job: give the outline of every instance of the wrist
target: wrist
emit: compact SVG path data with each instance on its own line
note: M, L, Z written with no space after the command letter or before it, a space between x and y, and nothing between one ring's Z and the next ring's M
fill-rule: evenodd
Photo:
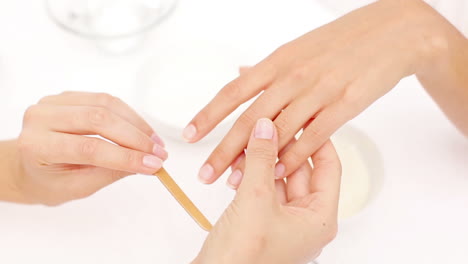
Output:
M406 0L395 0L401 2L406 2L401 4L406 6L407 10L405 17L407 19L409 27L413 29L411 32L415 35L414 44L415 49L414 51L417 56L417 60L414 65L414 73L418 74L425 71L429 68L431 68L446 57L449 51L449 44L451 40L454 27L440 14L428 4L422 0L404 1Z
M394 13L394 23L396 23L395 33L399 34L394 36L400 40L393 45L400 49L400 54L406 54L403 67L405 69L406 75L410 75L424 71L447 56L449 48L449 44L453 31L449 28L454 28L447 20L428 4L422 0L380 0L383 10Z
M25 199L21 191L19 182L22 176L22 169L19 157L16 140L12 140L8 141L0 141L0 200L14 202L24 203Z

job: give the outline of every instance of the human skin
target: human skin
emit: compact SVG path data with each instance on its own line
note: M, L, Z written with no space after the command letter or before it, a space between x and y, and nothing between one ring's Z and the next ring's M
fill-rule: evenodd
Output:
M229 264L233 263L254 264L263 263L276 264L305 264L319 255L323 247L333 239L337 230L337 215L340 185L341 167L338 157L332 143L328 141L311 157L314 164L313 170L308 162L288 178L287 183L283 180L275 180L274 168L278 153L278 134L271 120L267 119L260 119L251 134L246 154L246 165L245 174L233 201L218 221L208 236L199 254L192 264Z
M121 100L108 94L66 92L61 94L42 98L39 103L28 108L24 116L22 132L17 139L0 142L0 200L30 204L57 205L72 200L83 198L124 177L135 173L152 174L161 168L168 155L160 138L140 116Z
M468 40L437 12L421 0L381 0L352 12L331 23L310 32L282 46L265 59L225 86L193 119L184 131L183 136L189 142L197 142L210 132L216 125L241 104L259 94L255 102L242 114L221 142L214 150L200 170L199 177L202 182L210 184L217 180L224 171L234 163L233 171L244 168L243 153L249 137L248 133L258 118L267 117L274 120L279 136L279 148L283 149L302 128L303 133L277 163L275 173L278 178L289 176L340 127L388 92L404 77L415 74L438 105L462 133L468 135L468 57Z

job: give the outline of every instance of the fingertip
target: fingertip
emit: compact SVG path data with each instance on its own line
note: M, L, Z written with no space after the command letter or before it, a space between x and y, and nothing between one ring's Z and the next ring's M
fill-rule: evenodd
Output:
M270 119L266 118L262 118L257 121L254 132L254 137L258 139L269 139L269 140L273 139L275 132L274 124L273 123Z
M197 129L195 125L193 124L189 124L188 126L184 128L182 135L183 138L186 142L190 142L189 143L194 141L197 134Z
M231 167L230 165L232 171L234 171L238 166L241 162L242 161L243 161L245 157L245 153L243 151L234 161L231 165Z
M153 147L153 154L160 158L164 161L167 160L168 156L168 152L161 146L157 144L156 143Z
M144 166L148 169L154 170L154 172L155 172L162 168L163 161L159 158L155 156L150 155L146 155L145 157L144 155L142 162Z
M278 163L275 167L275 177L276 179L280 179L284 178L286 169L285 165L281 163Z
M243 174L242 173L240 170L235 170L228 178L227 183L226 181L227 186L234 190L236 190L240 184L241 183Z
M153 141L154 142L157 144L158 144L164 148L165 146L165 144L161 138L155 133L154 132L151 136L151 138Z
M214 176L214 169L210 164L206 164L202 166L199 172L198 177L199 181L205 184L207 184L211 183Z

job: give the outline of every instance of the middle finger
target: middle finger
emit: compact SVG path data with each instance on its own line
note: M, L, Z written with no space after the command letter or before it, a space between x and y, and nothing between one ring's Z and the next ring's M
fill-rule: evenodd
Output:
M229 166L234 160L243 150L246 146L250 136L250 133L246 133L246 131L251 131L256 121L261 118L273 118L289 103L289 99L281 94L281 89L274 89L270 88L261 95L256 100L239 118L231 129L223 139L220 144L216 147L200 170L199 175L200 181L209 184L215 181Z
M155 143L148 135L117 115L104 108L89 106L54 106L52 105L46 106L41 106L41 117L50 130L57 132L85 135L98 135L124 147L148 153L153 154L164 160L167 159L168 154L163 147Z

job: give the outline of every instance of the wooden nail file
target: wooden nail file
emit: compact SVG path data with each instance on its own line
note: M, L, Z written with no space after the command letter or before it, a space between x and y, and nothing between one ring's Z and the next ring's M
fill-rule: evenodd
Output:
M182 190L168 173L163 167L157 172L155 174L167 189L192 218L196 221L201 228L209 232L212 228L212 224L209 221L193 203Z

